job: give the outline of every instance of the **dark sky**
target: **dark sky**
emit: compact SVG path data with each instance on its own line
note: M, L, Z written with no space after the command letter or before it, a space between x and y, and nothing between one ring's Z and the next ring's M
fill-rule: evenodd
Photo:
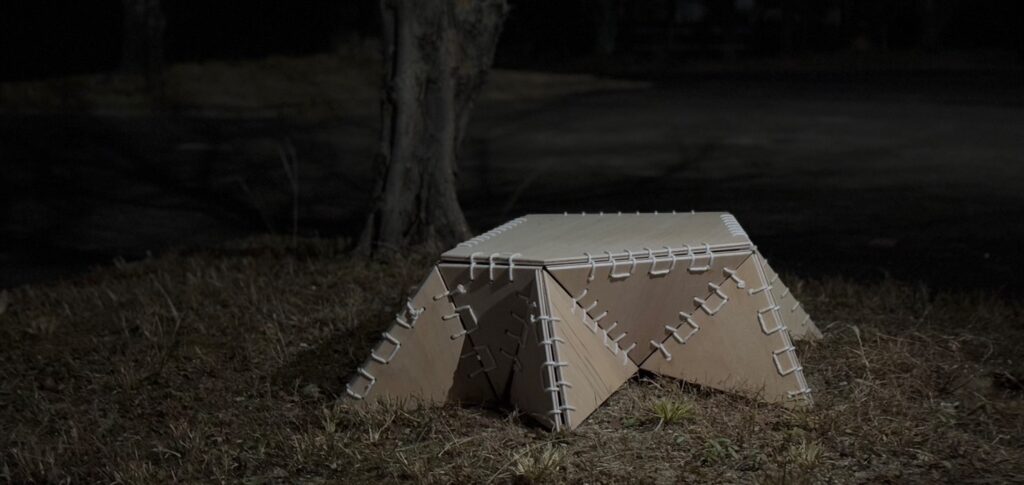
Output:
M676 21L677 36L712 53L725 42L740 42L749 56L778 56L787 44L793 55L806 51L850 49L859 38L877 47L894 50L919 48L923 22L922 5L933 4L942 9L939 49L997 49L1024 52L1024 30L1019 27L1024 14L1024 1L1005 0L619 0L614 12L620 21L618 50L626 53L651 43L650 35L663 35L665 25ZM167 20L166 55L170 61L250 58L271 55L299 55L326 51L347 37L373 35L377 30L377 2L373 0L287 2L282 0L180 0L163 2ZM117 68L121 58L122 9L120 0L60 1L54 0L0 1L0 80L28 79ZM498 63L506 66L544 68L590 54L594 45L596 0L511 0L512 7L500 48ZM701 21L677 23L695 12L702 14Z

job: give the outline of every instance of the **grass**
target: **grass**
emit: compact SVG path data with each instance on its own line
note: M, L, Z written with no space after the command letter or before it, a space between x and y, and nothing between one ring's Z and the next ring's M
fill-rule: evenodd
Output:
M380 482L667 482L690 481L775 483L1024 481L1024 392L1019 348L1024 333L1021 302L980 294L935 293L921 287L889 281L861 284L835 279L816 281L787 280L826 333L823 342L800 344L799 351L817 401L813 408L791 410L648 375L629 383L574 433L546 433L506 414L486 409L420 405L411 411L392 404L369 410L351 409L337 400L348 375L432 262L426 255L411 255L375 262L350 258L339 242L281 239L252 240L209 250L179 252L136 263L119 263L73 280L0 292L0 482Z

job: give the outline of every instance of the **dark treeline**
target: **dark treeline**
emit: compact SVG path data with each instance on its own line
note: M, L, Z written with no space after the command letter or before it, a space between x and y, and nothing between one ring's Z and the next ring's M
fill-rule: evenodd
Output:
M747 58L799 55L813 52L848 51L1001 49L1024 55L1024 30L1018 25L1024 16L1024 2L1007 0L563 0L514 0L498 53L497 65L520 67L549 67L571 61L614 55L640 59ZM300 55L328 51L352 38L374 36L378 30L377 0L283 2L279 0L162 0L163 29L161 54L166 62L254 58L270 55ZM87 2L41 1L0 2L0 80L28 79L116 69L124 64L126 28L125 10L133 0L95 0Z

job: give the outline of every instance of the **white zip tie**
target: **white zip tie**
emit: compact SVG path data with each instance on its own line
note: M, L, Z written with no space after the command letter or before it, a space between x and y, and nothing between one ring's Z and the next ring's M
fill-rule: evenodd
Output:
M546 361L542 363L542 367L553 367L557 368L566 367L570 364L568 362L554 361Z
M364 388L361 394L354 392L351 387L351 382L346 384L346 393L356 399L363 400L375 384L376 378L367 371L366 371L364 367L359 367L356 372L369 381Z
M755 289L748 289L748 293L749 295L753 295L764 291L773 289L773 288L770 283L765 283L762 287Z
M521 253L515 253L511 255L507 258L508 265L509 277L509 281L514 281L514 258L521 256Z
M470 279L471 281L475 279L475 269L476 263L475 258L477 254L482 255L485 253L479 252L475 252L470 255L469 260L470 263L469 272Z
M606 310L599 315L595 317L592 318L592 320L596 323L607 316L608 312Z
M689 271L693 273L698 273L708 271L714 265L714 255L708 243L704 243L705 253L709 258L705 266L695 267L693 265L696 260L696 254L692 250L688 244L686 247L691 256Z
M479 327L477 318L472 308L468 305L463 305L454 309L454 313L440 317L445 321L457 318L462 311L468 311L472 323L471 328L468 328L465 319L459 319L464 329L450 336L452 340L454 340L476 330Z
M489 269L488 267L489 275L489 281L494 281L494 266L495 268L494 259L501 253L492 253L488 259Z
M778 373L782 376L786 376L794 372L802 370L802 366L796 363L798 361L793 354L790 358L792 367L784 370L779 359L779 355L789 353L795 351L796 348L792 345L788 345L780 349L772 352L772 358Z
M803 388L797 391L788 391L787 393L789 398L794 398L798 396L808 395L812 393L812 389L808 387Z
M672 248L668 246L664 246L667 252L667 256L671 259L670 267L657 270L655 269L657 261L651 249L647 248L648 254L652 261L651 267L649 271L649 276L656 276L665 275L671 272L675 268L677 259L673 252Z
M584 308L583 307L584 312L590 312L593 308L597 306L598 302L598 300L594 300L588 307Z
M480 368L475 370L468 375L469 379L474 377L482 372L492 372L497 366L496 362L488 347L483 345L474 346L472 350L460 356L461 359L475 355L478 361L481 365Z
M757 318L762 331L767 335L771 335L787 327L779 320L776 321L777 324L775 328L769 329L766 327L763 315L775 310L779 310L779 306L777 305L771 305L765 308L757 310Z
M396 356L401 346L401 342L386 331L382 335L384 339L394 345L394 347L391 352L387 357L381 357L375 352L380 349L380 346L371 351L371 359L386 365ZM382 341L380 345L384 345Z
M582 253L588 258L588 262L590 265L590 271L587 279L588 283L594 280L595 276L596 267L596 263L592 255L588 252Z
M717 306L713 309L710 309L706 304L706 300L698 297L694 297L694 301L699 304L701 309L710 316L715 315L729 300L727 295L721 291L719 286L712 283L708 283L709 288L713 290L714 294L718 296L721 300Z
M661 352L664 357L666 361L671 361L672 357L671 353L667 349L664 344L653 340L650 341L651 346L657 349Z
M727 267L724 267L723 270L728 276L730 280L731 278L736 284L737 288L742 289L746 288L746 282L737 275L737 271Z
M562 338L555 336L545 340L541 340L538 345L541 346L547 345L551 345L556 342L561 343L567 343Z
M779 297L779 299L783 299L790 294L790 289L787 287L782 293Z
M581 293L578 297L572 298L573 305L571 307L571 314L575 314L575 309L578 304L581 308L580 301L588 294L589 290L588 288L584 288Z
M453 290L450 290L435 296L433 298L434 301L437 301L449 296L459 294L457 295L466 294L466 289L462 284L458 284Z
M630 264L630 270L626 273L616 273L616 263L611 253L607 251L605 251L612 265L610 272L609 277L613 279L626 278L632 275L636 265L636 261L633 254L631 250L625 249L626 252L629 258Z
M700 330L700 326L692 319L692 315L684 312L679 312L680 317L684 319L683 323L687 324L691 327L691 331L686 335L681 337L678 331L682 324L675 327L666 324L666 329L679 344L685 344L687 340Z
M792 307L790 311L793 312L795 312L800 306L801 304L798 300Z

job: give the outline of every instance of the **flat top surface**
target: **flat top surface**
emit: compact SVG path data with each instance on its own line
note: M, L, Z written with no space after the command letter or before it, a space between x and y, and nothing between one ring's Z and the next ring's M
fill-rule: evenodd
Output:
M586 262L588 253L598 260L608 260L608 251L616 258L626 258L631 251L638 257L646 256L648 247L658 256L665 256L669 247L675 255L687 254L687 244L696 252L704 252L706 243L713 251L749 247L750 240L731 214L720 212L686 213L566 214L531 214L508 222L459 245L441 255L443 261L467 261L472 256L477 261L486 262L493 253L503 262L511 255L518 253L514 261L525 263L544 264Z

